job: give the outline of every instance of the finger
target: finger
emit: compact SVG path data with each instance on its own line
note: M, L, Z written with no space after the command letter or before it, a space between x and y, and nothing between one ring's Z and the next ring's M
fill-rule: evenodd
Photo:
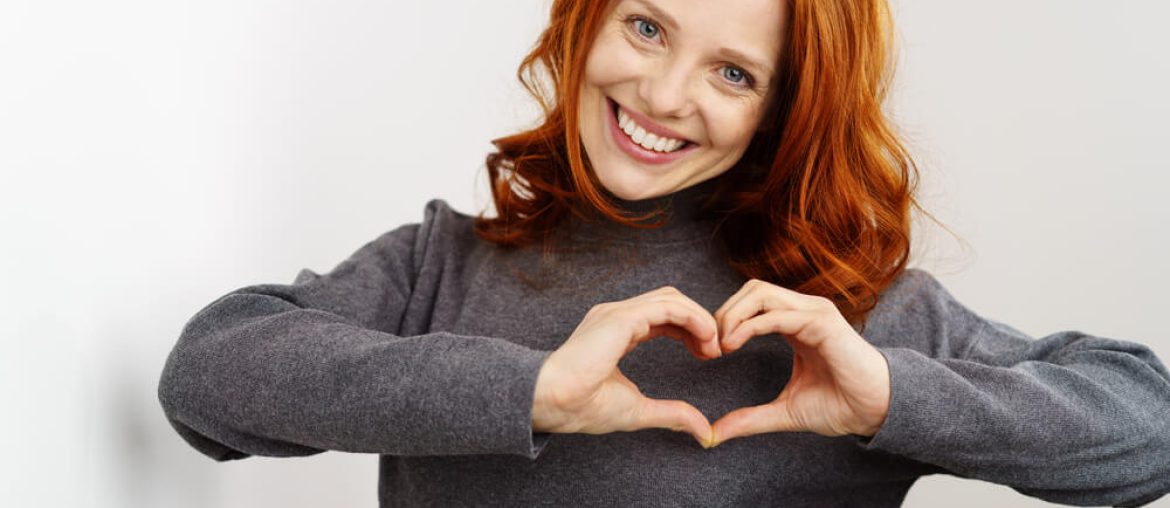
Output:
M580 347L586 355L580 359L592 365L616 366L623 357L642 343L662 335L661 333L653 333L656 326L673 325L687 333L665 333L666 336L684 341L688 335L703 333L694 325L693 311L678 301L649 302L632 300L603 304L594 307L597 313L590 318L595 321L603 324L605 332L596 336L603 344L596 342L583 343Z
M742 322L776 307L786 308L779 302L769 301L768 296L776 286L754 279L745 285L744 289L729 301L726 308L721 314L719 323L720 333L720 346L724 353L731 351L726 345L726 339Z
M758 315L777 309L793 309L797 310L836 309L828 300L817 296L804 294L776 285L754 279L744 286L748 291L743 291L741 295L726 304L719 317L720 336L724 352L729 352L724 342L727 337L734 333L739 324Z
M661 428L689 433L701 446L707 443L711 434L711 428L707 419L698 409L684 401L678 400L663 400L648 398L643 398L638 408L633 430L653 428Z
M697 320L704 332L700 335L688 332L686 338L689 348L693 345L700 359L717 358L723 355L718 340L718 329L713 317L702 306L686 297L679 295L678 297L664 296L662 300L655 300L659 302L666 301L678 302L694 310L693 319Z
M686 329L672 325L660 325L651 328L648 336L653 337L664 336L681 340L689 352L699 360L705 360L713 357L708 357L704 351L700 349L702 342L688 331ZM631 342L627 353L636 347L637 342Z
M740 323L722 342L723 349L727 352L738 350L748 341L757 336L773 333L782 334L808 347L816 348L823 339L819 337L814 337L804 332L815 321L822 318L822 314L814 311L783 309L769 311Z
M716 320L707 309L672 286L666 286L655 291L646 294L645 298L655 301L662 301L667 300L680 302L694 309L696 315L701 317L703 323L709 332L696 336L703 344L702 350L713 357L722 356L718 346L718 326Z
M765 433L785 431L801 431L805 429L791 418L783 402L777 401L768 404L737 409L723 416L712 425L712 447L731 439Z
M737 292L727 298L724 303L714 314L720 333L721 338L728 329L724 326L726 321L726 313L732 308L736 307L739 301L749 292L753 289L757 283L752 279L744 283Z
M648 336L651 337L664 336L680 340L686 347L697 359L702 360L712 359L723 356L717 340L713 334L711 338L705 340L695 336L691 331L685 328L674 325L659 325L652 328Z
M680 340L697 340L701 337L712 337L715 333L713 325L708 321L704 310L702 314L678 299L668 298L669 299L641 302L631 309L644 319L645 332L635 332L634 340L640 343L658 336L650 334L651 329L665 325L671 325L683 329L687 334L674 333L669 335ZM719 356L715 351L718 345L712 340L702 342L709 343L706 350L711 356Z

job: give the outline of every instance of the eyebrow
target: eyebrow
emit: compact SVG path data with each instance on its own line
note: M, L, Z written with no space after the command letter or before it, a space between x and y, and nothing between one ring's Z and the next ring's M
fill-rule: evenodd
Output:
M743 61L748 67L753 67L759 72L771 74L772 70L770 66L756 60L744 53L735 49L729 48L719 48L718 53L722 56L736 60ZM648 0L633 0L647 9L655 17L660 19L673 30L678 31L680 26L675 19L660 8L652 3Z

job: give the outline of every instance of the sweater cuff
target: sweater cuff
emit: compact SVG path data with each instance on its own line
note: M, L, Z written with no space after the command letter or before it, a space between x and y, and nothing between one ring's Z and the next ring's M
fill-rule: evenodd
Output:
M932 379L937 381L938 377L932 371L936 368L930 358L914 350L903 348L877 348L887 359L890 375L890 404L886 419L875 435L868 437L855 435L858 444L867 450L879 450L901 454L930 445L922 442L923 436L922 429L937 425L941 421L948 421L949 417L940 410L946 407L947 394L932 383Z
M524 417L522 438L516 443L520 446L516 450L519 454L533 460L537 458L548 444L551 433L532 431L532 410L534 402L536 382L541 368L552 351L532 351L524 361L522 378L517 387L516 396L523 396L519 403L528 410L523 412Z
M532 437L531 452L526 456L530 459L535 460L545 448L551 436L551 433L543 432L533 432Z

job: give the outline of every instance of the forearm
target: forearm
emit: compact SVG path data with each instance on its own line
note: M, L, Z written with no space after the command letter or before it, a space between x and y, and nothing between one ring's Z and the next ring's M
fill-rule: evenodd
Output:
M1052 337L1050 341L1066 341L1060 364L1047 361L1023 361L1008 367L956 359L931 359L912 349L883 348L891 366L892 399L888 419L872 440L863 440L869 448L885 450L937 465L962 475L1005 484L1028 494L1053 501L1078 504L1115 504L1170 489L1170 473L1164 458L1170 455L1170 383L1161 372L1136 356L1110 349L1121 342L1088 337L1079 346L1067 346L1075 337ZM1037 341L1032 349L1043 349L1047 345Z
M200 312L189 322L166 365L159 385L159 397L169 418L214 441L245 454L278 456L303 455L317 449L402 455L432 455L486 453L514 453L535 457L530 424L536 377L547 352L531 350L501 339L461 336L441 332L411 337L401 337L356 326L334 314L297 307L275 296L245 293L227 296Z

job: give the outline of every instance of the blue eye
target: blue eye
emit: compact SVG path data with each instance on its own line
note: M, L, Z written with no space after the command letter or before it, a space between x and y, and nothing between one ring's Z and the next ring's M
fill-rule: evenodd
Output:
M727 66L723 68L731 73L725 72L724 76L730 79L728 80L737 83L743 83L750 84L750 79L746 73L741 70L734 67Z
M633 23L644 23L640 26L650 29L648 34L645 30L636 26L635 30L644 37L651 38L658 34L658 28L654 25L648 21L640 18L635 18Z
M644 39L653 40L656 36L660 35L660 27L654 22L641 16L633 15L626 18L627 27L632 27L639 37ZM755 80L751 75L739 68L734 66L729 65L724 67L723 77L729 82L741 88L748 89L754 89ZM633 22L633 26L628 24Z

